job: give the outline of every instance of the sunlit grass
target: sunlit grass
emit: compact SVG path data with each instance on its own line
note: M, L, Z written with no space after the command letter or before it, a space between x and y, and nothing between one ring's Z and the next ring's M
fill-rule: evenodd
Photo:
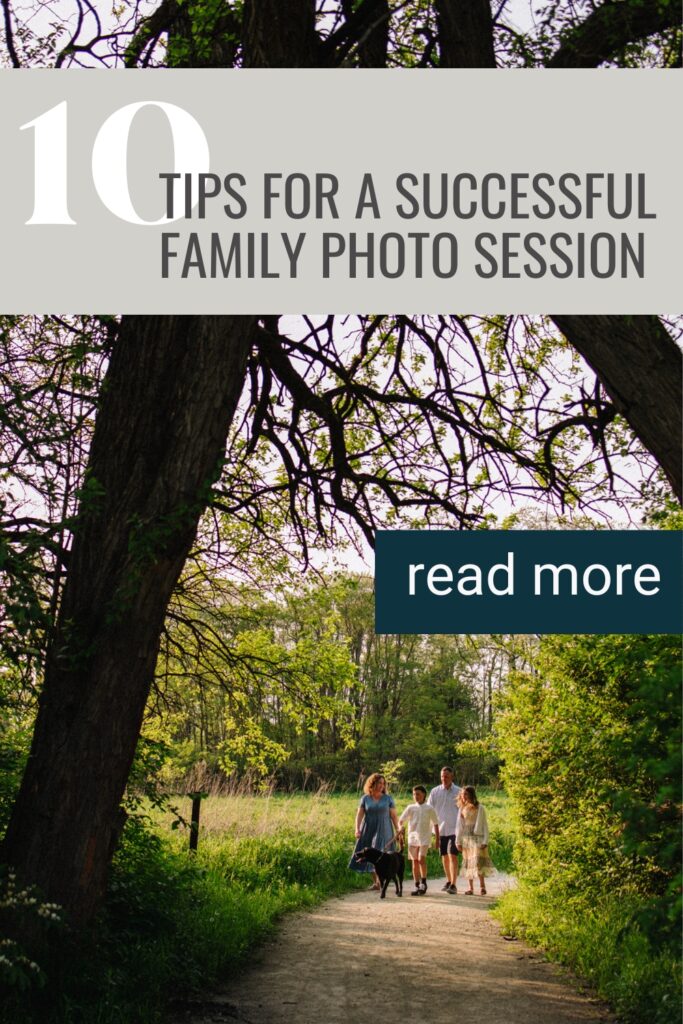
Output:
M233 837L273 836L284 828L318 835L323 830L342 831L350 828L353 834L353 822L359 798L354 794L331 794L321 791L313 794L218 795L208 795L201 801L200 835L229 835ZM192 803L187 796L170 798L170 805L176 808L185 820L189 821ZM153 818L158 825L170 825L175 816L169 811L153 814Z
M214 847L226 842L233 848L236 841L255 838L265 839L284 835L321 838L330 837L343 844L350 857L354 842L354 824L360 793L335 793L324 789L313 793L267 793L263 795L208 795L201 802L199 848L210 840ZM513 868L508 802L506 794L501 790L481 788L478 794L487 811L491 835L491 856L499 870L509 873ZM190 820L191 802L188 796L172 797L170 802L186 822ZM162 833L170 829L176 816L170 811L152 813L153 820ZM412 801L412 794L399 791L392 793L399 813ZM433 858L433 874L439 870L439 859ZM186 825L181 825L178 834L187 838ZM319 848L320 857L324 852Z

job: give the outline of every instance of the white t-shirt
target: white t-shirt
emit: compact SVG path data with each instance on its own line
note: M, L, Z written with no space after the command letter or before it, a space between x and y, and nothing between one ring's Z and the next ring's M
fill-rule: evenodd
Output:
M427 803L432 806L436 812L439 820L439 828L441 836L455 836L458 822L459 810L456 801L461 788L453 783L448 790L443 784L431 789Z
M432 826L438 824L438 818L434 809L425 802L421 804L414 803L406 807L399 819L400 824L408 821L408 845L428 846L431 842Z

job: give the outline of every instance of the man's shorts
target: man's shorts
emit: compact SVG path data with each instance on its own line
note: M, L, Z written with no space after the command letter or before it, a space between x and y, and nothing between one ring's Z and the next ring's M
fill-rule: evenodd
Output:
M457 854L457 851L455 843L455 835L442 836L440 838L440 852L442 857L448 854Z
M411 861L425 859L429 848L429 844L425 845L411 845L409 847L409 858Z

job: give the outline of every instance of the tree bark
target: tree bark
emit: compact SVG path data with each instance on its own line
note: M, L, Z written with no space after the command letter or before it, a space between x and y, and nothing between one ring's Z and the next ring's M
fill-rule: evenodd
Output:
M493 24L490 0L436 0L435 4L439 42L440 66L452 68L495 68L496 64L493 41Z
M316 67L319 62L319 43L315 28L315 0L288 0L287 4L279 0L245 0L243 30L244 52L244 67Z
M3 856L25 881L38 885L50 899L63 905L76 926L87 922L103 899L109 862L122 824L120 807L153 675L166 607L195 535L197 523L222 464L225 439L242 390L254 323L253 318L187 317L124 317L104 382L61 607L49 654L29 761L5 839Z
M595 371L618 412L625 418L638 438L657 460L680 501L683 496L681 449L683 439L682 354L656 316L598 316L556 315L551 317L558 328Z

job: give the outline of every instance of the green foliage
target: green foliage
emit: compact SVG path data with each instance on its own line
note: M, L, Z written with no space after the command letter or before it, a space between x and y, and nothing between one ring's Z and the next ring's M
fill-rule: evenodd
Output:
M322 817L317 814L309 821L297 819L271 833L203 836L196 856L187 853L187 835L160 833L139 817L130 817L113 863L106 905L87 944L68 937L44 969L49 981L44 989L7 1003L2 1021L18 1019L43 1024L143 1024L158 1021L166 1002L206 991L230 970L236 969L253 946L271 932L279 916L286 911L311 906L330 895L365 885L365 880L346 869L352 846L352 819L346 811L335 826L321 832ZM259 798L243 798L262 807Z
M374 632L374 599L370 577L337 574L304 586L293 580L284 588L278 575L272 585L278 596L265 596L248 586L234 587L217 577L208 585L204 567L196 585L190 578L172 607L144 735L169 743L170 758L163 772L164 781L182 788L194 765L203 764L202 773L259 780L265 786L273 776L278 784L294 788L331 781L349 787L387 761L402 760L401 781L411 782L432 776L442 763L454 760L456 743L487 722L487 714L474 703L483 645L462 637L377 636Z
M458 776L468 780L472 779L477 781L481 778L491 778L497 776L500 764L496 741L493 733L489 733L484 736L476 739L465 739L459 742L455 748L457 757L456 763Z
M406 765L402 759L398 758L383 762L378 769L384 777L389 790L393 788L397 787L404 773Z
M181 0L182 14L176 23L176 31L169 33L167 56L169 67L196 67L229 66L238 48L243 4L241 0L232 0L231 4L223 0Z
M0 737L0 832L4 831L19 785L25 762L25 751L18 749L17 745L4 732Z
M644 932L628 923L638 915L641 902L609 891L597 894L586 875L575 889L559 883L557 874L549 875L539 868L536 872L527 872L519 888L506 894L493 911L504 930L522 937L532 945L545 950L555 960L568 966L589 982L600 995L614 1008L623 1024L678 1024L681 1017L681 965L677 954L669 949L656 950ZM587 884L590 894L583 889Z
M87 443L92 427L92 414L101 375L106 332L96 317L72 317L68 324L53 317L0 316L0 479L3 485L0 497L0 584L3 593L2 626L0 630L0 670L14 665L24 685L34 685L41 673L46 643L55 610L55 597L64 567L66 533L72 528Z
M590 978L628 1020L674 1021L679 1011L674 994L680 925L680 775L680 638L660 636L545 637L532 675L518 675L507 688L497 731L505 764L503 775L512 799L520 837L516 848L521 888L502 901L502 920Z
M9 660L5 661L0 654L0 837L4 832L14 799L20 783L30 744L32 694L22 685L22 674L19 668Z

